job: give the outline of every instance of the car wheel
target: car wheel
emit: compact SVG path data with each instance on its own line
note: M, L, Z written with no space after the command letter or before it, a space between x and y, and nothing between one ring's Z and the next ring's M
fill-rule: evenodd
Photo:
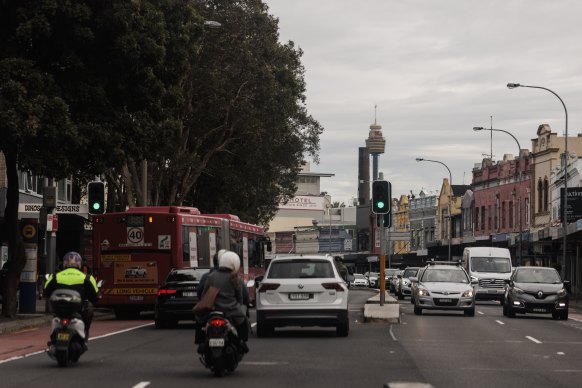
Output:
M565 311L560 314L560 318L563 320L568 320L568 310Z
M465 316L474 317L475 315L475 308L471 308L473 309L465 310L464 309L464 314Z
M507 310L507 306L504 302L502 309L503 309L503 316L507 316L508 315Z
M168 327L168 322L164 319L161 317L156 317L155 320L155 328L158 329L164 329Z
M418 307L415 304L414 309L414 314L417 315L421 315L422 313L422 308Z
M514 309L508 304L507 307L507 316L511 318L515 318L516 314Z
M274 335L274 327L271 325L264 322L257 322L257 337L262 338L266 337L270 337Z
M349 332L349 320L347 317L344 321L336 326L336 336L339 337L347 337Z
M399 300L404 300L404 295L400 292L398 292L397 296Z

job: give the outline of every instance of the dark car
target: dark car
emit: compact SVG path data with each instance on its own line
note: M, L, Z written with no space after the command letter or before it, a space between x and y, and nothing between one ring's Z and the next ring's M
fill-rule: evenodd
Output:
M570 281L562 281L560 275L554 268L546 267L517 267L509 280L506 280L503 309L504 316L515 317L516 313L524 314L528 313L541 314L552 314L553 319L568 319L569 299L567 288Z
M155 315L155 324L156 328L165 328L171 326L176 326L179 320L186 320L193 321L194 317L192 310L198 300L196 289L203 275L211 270L208 268L189 268L172 269L168 275L163 285L159 288L156 300L154 305Z

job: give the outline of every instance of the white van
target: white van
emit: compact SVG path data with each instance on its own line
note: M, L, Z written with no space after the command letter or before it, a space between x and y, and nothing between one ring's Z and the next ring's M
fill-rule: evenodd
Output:
M509 250L505 248L485 247L469 247L464 249L463 254L463 263L467 272L473 281L477 279L478 283L475 287L476 295L476 300L498 300L503 304L505 280L510 278L512 271L512 267L511 256Z

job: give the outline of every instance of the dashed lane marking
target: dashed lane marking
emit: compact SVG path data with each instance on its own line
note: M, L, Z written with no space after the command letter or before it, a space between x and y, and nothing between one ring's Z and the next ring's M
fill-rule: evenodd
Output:
M494 321L501 325L505 325L503 324L505 323L499 320Z
M539 344L543 343L542 342L533 337L529 336L524 337L535 343Z
M144 388L151 384L150 383L149 381L143 381L145 382L141 382L133 386L132 388Z

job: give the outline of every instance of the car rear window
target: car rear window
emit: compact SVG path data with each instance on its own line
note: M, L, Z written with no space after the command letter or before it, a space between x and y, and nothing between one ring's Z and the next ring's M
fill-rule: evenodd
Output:
M209 272L209 269L184 269L170 272L167 277L166 282L190 281L199 281L205 273Z
M407 278L416 276L418 272L418 269L405 269L403 274L402 277Z
M300 260L288 260L272 262L269 268L268 278L275 279L285 279L308 278L331 278L335 277L333 269L332 263L326 260L309 259L311 260L302 259Z

